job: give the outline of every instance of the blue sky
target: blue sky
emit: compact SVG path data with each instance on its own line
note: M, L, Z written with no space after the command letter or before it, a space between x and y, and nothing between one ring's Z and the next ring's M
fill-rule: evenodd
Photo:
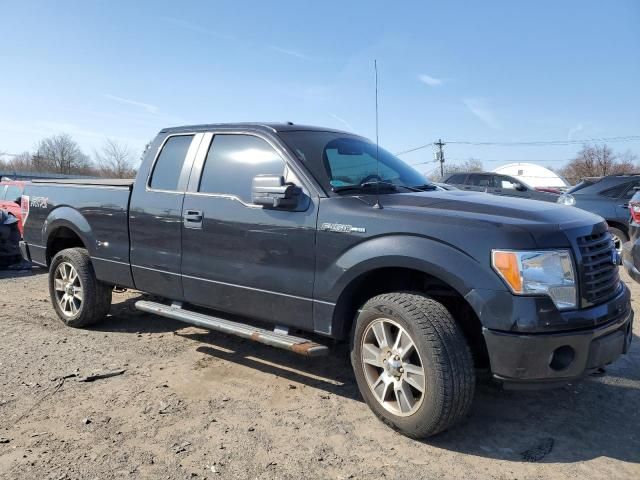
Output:
M434 2L344 1L218 1L200 2L58 1L0 0L3 21L0 45L0 151L15 153L32 148L42 136L68 131L89 154L107 137L119 139L138 151L164 126L194 123L246 121L289 121L342 128L373 138L375 134L373 58L378 60L380 83L380 143L393 153L437 140L505 142L563 140L640 135L640 2L632 0ZM537 160L556 167L575 154L581 145L534 147L493 147L451 144L445 147L446 156L454 162L473 157L483 160L487 169L512 160ZM430 147L402 157L413 164L434 159ZM631 150L640 155L640 141L610 144L617 150ZM423 172L434 167L426 164L419 167Z

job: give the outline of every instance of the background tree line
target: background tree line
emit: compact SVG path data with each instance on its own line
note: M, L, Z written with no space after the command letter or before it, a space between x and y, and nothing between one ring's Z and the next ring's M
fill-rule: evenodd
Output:
M6 160L0 159L0 170L20 172L51 173L68 175L91 176L119 178L133 178L135 174L133 153L127 145L112 139L106 139L99 150L94 151L93 157L85 154L69 134L62 133L45 138L40 141L33 152L26 151Z
M588 177L598 177L616 174L640 173L640 168L637 155L629 151L622 153L615 152L607 144L594 144L590 145L584 145L574 158L561 168L550 168L573 185ZM472 158L456 164L444 163L445 178L449 174L461 172L480 172L485 171L482 161ZM434 179L441 179L438 171L429 176Z

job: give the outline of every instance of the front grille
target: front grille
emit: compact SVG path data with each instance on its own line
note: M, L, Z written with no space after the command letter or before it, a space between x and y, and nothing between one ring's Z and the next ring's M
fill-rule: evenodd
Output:
M610 232L606 231L601 233L580 237L577 240L581 256L581 290L584 301L590 305L601 303L609 299L619 291L620 281L618 267L615 263L614 245Z

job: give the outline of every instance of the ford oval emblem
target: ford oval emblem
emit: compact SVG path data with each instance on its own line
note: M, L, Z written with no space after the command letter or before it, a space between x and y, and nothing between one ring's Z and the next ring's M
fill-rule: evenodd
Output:
M621 259L620 255L616 249L613 249L611 255L611 260L613 265L617 266L621 264Z

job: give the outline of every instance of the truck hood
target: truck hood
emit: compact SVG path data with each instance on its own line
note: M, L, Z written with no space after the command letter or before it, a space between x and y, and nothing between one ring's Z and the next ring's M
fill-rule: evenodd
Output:
M380 196L380 202L386 215L396 218L411 217L420 224L424 219L424 227L432 230L425 224L438 224L456 222L461 228L465 228L474 235L480 230L509 230L513 233L517 230L531 237L538 248L548 248L569 246L578 233L582 234L589 229L601 230L604 221L601 217L577 208L548 202L493 195L479 192L449 191L431 191L423 193L391 194ZM369 201L375 202L375 196L370 196Z
M381 199L382 206L396 211L419 212L425 208L440 210L448 212L452 214L459 213L472 218L524 226L530 224L561 225L567 228L596 223L603 220L598 216L577 208L548 202L494 195L478 192L452 191L434 191L432 192L384 195Z

